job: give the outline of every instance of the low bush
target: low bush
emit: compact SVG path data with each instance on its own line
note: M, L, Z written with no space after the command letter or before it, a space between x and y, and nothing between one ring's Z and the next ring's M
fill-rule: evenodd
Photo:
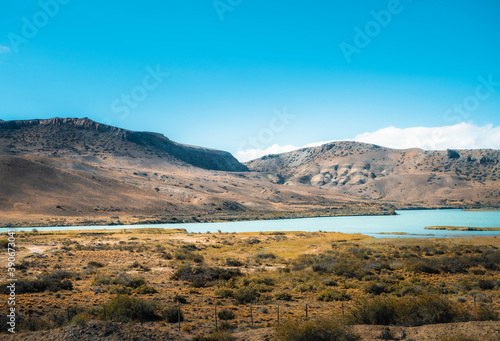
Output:
M74 276L70 273L65 271L56 271L50 274L45 274L34 280L19 280L16 284L16 294L32 293L36 293L48 291L55 292L62 290L73 290L73 283L68 279ZM3 287L4 292L8 295L7 288L7 283Z
M296 321L290 321L280 324L275 327L275 340L280 341L350 341L357 341L362 339L359 336L353 333L351 329L339 320L324 318L302 322Z
M264 285L269 286L274 286L275 284L274 280L272 278L262 277L256 277L252 278L245 278L243 281L243 285L246 286Z
M280 293L276 293L274 296L276 300L287 301L291 301L293 296L288 293L284 292L278 292Z
M159 292L153 287L149 286L145 284L144 284L135 289L135 292L138 294L146 295L149 294L153 294Z
M172 306L167 308L163 310L162 315L165 321L169 323L178 323L180 318L180 322L184 321L184 317L183 313L178 309L180 308L176 306Z
M390 291L384 284L380 283L369 283L364 289L365 292L369 294L377 295L381 295L382 293L386 293Z
M227 266L231 266L238 267L243 266L243 263L237 259L229 258L226 259L226 264Z
M159 320L160 317L157 313L158 307L153 303L137 298L131 297L124 295L117 295L107 303L103 307L105 318L108 320L119 322L127 322L138 321L142 322Z
M216 290L214 294L219 297L224 298L228 298L233 297L233 290L224 288L222 288L217 290Z
M93 285L99 285L97 286L108 285L115 285L122 286L127 288L136 289L142 286L147 284L144 278L140 277L131 277L129 274L121 273L117 275L103 275L99 274L94 278Z
M218 317L221 320L233 320L235 317L235 315L233 311L228 309L223 309L217 313Z
M92 319L92 315L86 312L82 313L80 313L74 316L73 317L70 322L71 324L78 325L82 324Z
M241 271L238 269L226 269L218 267L197 266L193 266L190 264L183 264L176 270L172 276L172 279L177 280L190 281L192 286L197 287L202 287L214 285L215 281L222 280L228 281L229 280L236 277L241 276Z
M295 287L295 289L296 291L301 293L306 292L311 292L315 291L315 289L314 285L310 284L300 284Z
M251 287L244 287L235 291L233 295L234 298L238 304L242 304L251 303L258 299L260 295L257 290Z
M257 253L255 257L258 259L265 260L275 259L278 257L272 253Z
M325 286L337 286L338 284L335 280L331 279L326 279L322 281Z
M7 238L0 238L0 248L1 250L9 248L8 247L9 242Z
M187 302L187 301L186 297L185 297L181 295L178 294L173 297L173 301L176 302L183 304L186 304Z
M499 321L499 314L491 305L487 304L480 304L477 310L475 318L476 319L480 321Z
M347 301L351 299L351 296L344 292L339 291L330 289L327 289L322 291L318 294L317 299L320 301L324 301L328 302L335 301Z
M197 250L196 246L193 245L193 247L184 245L186 246L181 247L175 251L172 257L178 260L182 260L191 261L195 263L202 263L204 259L203 260L203 256L193 251ZM188 244L186 245L190 245L192 244Z
M410 271L412 271L416 273L439 274L441 272L440 271L437 264L432 264L428 261L419 260L419 261L412 262L407 265L406 269Z
M356 324L381 325L391 325L414 326L427 324L459 322L469 320L470 316L465 307L456 302L452 302L437 295L425 296L407 298L383 297L377 297L370 299L365 298L357 300L348 315L351 323Z
M497 284L497 282L493 280L489 279L481 279L478 281L478 285L480 289L485 290L491 290L495 288Z

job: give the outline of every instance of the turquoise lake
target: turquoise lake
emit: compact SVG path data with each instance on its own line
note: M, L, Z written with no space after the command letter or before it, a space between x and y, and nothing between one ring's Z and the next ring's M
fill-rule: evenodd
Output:
M360 233L378 238L423 237L470 236L500 236L500 231L445 231L425 230L425 226L453 226L476 227L500 227L500 211L463 211L459 209L447 209L445 210L409 210L397 211L398 215L392 216L365 216L343 217L329 217L290 219L212 223L161 224L155 225L97 226L51 227L41 227L36 229L40 231L73 230L119 229L150 228L182 228L191 233L203 233L208 232L215 233L219 231L224 232L296 231L333 231L347 233ZM406 233L409 235L387 235L382 233ZM30 231L34 228L15 228L19 231Z

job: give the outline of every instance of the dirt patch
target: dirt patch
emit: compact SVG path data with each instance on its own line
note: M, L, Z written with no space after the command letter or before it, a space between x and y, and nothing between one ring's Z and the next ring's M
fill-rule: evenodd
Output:
M115 323L99 321L89 321L81 325L70 326L57 330L29 333L22 333L15 336L0 336L0 340L38 341L99 340L190 340L191 336L179 336L157 325L133 323ZM398 340L411 340L434 341L446 336L463 335L486 341L500 341L500 322L466 322L462 323L439 324L414 327L392 327L359 325L353 327L354 331L361 336L361 341ZM237 341L271 341L273 336L273 328L261 328L233 334Z

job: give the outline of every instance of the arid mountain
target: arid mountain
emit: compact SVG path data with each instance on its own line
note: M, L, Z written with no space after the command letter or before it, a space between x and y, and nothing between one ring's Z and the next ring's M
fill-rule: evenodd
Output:
M342 141L330 143L318 147L306 148L278 155L270 155L246 163L250 170L274 174L281 184L292 186L307 186L326 189L341 194L348 194L363 199L390 202L400 207L405 205L434 206L442 205L463 206L485 205L498 206L500 202L500 150L466 150L426 151L419 149L398 150L362 143Z
M306 187L287 187L276 184L275 176L256 172L249 172L246 166L239 163L230 153L178 144L159 134L135 132L100 124L87 119L57 119L46 120L14 121L0 122L0 226L8 224L23 225L109 223L169 222L229 219L248 219L272 217L344 214L377 214L390 212L390 208L359 201L354 197L338 194L325 189Z
M189 165L210 170L235 171L247 171L246 167L239 163L231 154L227 152L185 145L174 142L160 134L147 132L136 132L98 123L88 119L66 118L55 118L46 120L0 121L0 155L33 156L44 156L74 159L98 164L109 159L122 163L139 166L168 164L181 165Z
M429 152L416 149L396 150L353 142L338 142L278 155L271 155L241 165L230 153L176 143L159 134L131 131L97 123L87 119L55 119L48 120L0 121L0 225L88 224L227 220L329 215L364 214L390 214L394 207L460 207L499 206L500 189L498 183L499 152L491 150Z

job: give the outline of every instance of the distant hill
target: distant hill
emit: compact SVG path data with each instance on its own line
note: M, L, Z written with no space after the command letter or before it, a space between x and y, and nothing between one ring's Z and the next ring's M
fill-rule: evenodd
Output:
M434 205L499 205L500 195L500 150L473 150L426 151L419 149L397 150L364 143L341 141L326 144L318 147L306 148L278 155L269 155L246 163L250 170L275 174L280 183L291 186L295 185L310 186L356 196L362 199L392 202L397 204Z
M86 118L55 118L43 120L0 121L0 155L33 156L43 156L76 159L88 162L99 163L105 160L138 165L147 165L167 163L178 165L189 165L210 170L233 171L247 171L246 167L237 161L230 153L216 150L179 144L160 134L147 132L136 132L98 123Z
M146 132L135 132L98 123L87 119L67 118L56 118L47 120L0 121L0 225L28 225L132 223L170 221L191 221L229 219L253 219L263 217L275 217L344 214L376 214L387 213L391 209L375 204L358 202L356 198L320 189L300 188L283 188L275 183L274 175L251 172L228 152L178 144L159 134Z
M470 150L424 151L419 149L399 150L355 142L336 142L277 155L269 155L242 165L228 152L179 144L160 134L127 130L98 123L85 118L55 118L46 120L0 121L0 226L11 225L97 224L221 220L362 214L392 214L393 208L470 207L500 207L499 164L500 152L495 150Z

